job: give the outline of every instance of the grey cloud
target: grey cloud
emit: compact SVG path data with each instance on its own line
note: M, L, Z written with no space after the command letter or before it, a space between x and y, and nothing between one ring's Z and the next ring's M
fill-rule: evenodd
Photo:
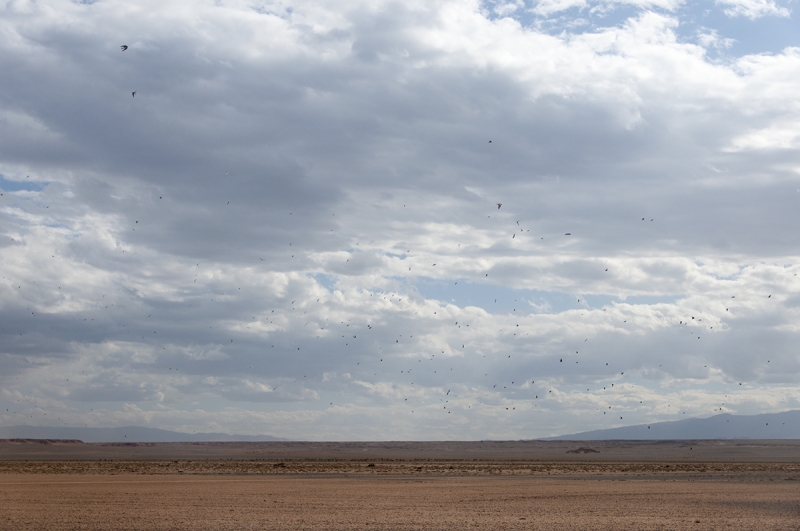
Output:
M6 180L37 184L0 197L0 404L30 397L73 422L174 424L206 426L210 416L243 434L256 418L287 430L277 436L361 438L516 437L551 434L558 426L607 427L596 414L601 401L664 420L677 392L700 413L723 392L742 393L740 407L767 407L797 373L793 308L796 304L796 152L786 147L764 149L757 135L785 123L796 91L792 53L720 63L709 60L695 47L672 40L674 20L644 12L595 34L549 36L529 27L502 26L462 3L442 2L419 9L390 3L367 10L355 4L332 13L323 5L203 8L190 18L178 10L154 19L97 5L59 7L72 26L41 11L7 13L0 48L0 171ZM47 420L21 411L0 421ZM51 377L55 370L75 381L84 373L81 387ZM469 19L458 26L448 19L451 8ZM679 325L692 314L706 324ZM637 410L635 392L650 401Z

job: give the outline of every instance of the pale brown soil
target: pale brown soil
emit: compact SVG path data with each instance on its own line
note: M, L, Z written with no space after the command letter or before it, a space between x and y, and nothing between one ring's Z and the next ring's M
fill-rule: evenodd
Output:
M770 473L739 479L693 480L660 475L657 479L582 479L568 477L517 476L447 477L411 476L373 477L244 476L138 475L42 475L9 473L0 475L0 530L454 530L597 529L618 530L693 529L797 529L800 525L800 489L797 482L770 480Z
M443 530L524 530L787 529L800 530L800 446L797 441L527 442L433 443L237 443L90 445L77 442L0 442L0 531L11 530ZM566 453L589 447L595 452Z

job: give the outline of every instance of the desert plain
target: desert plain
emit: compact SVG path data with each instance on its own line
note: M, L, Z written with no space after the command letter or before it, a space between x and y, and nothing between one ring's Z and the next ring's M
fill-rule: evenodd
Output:
M352 530L703 529L800 529L800 441L567 441L320 443L280 442L256 443L148 443L86 444L76 441L0 440L0 530Z

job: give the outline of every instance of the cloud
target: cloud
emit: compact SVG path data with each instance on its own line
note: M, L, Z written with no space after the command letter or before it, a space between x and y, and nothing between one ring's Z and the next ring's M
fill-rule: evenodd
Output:
M774 399L796 378L797 235L798 165L795 137L798 54L793 50L710 60L709 48L727 46L722 30L709 26L699 37L683 38L675 4L644 4L621 20L587 32L552 34L521 20L529 5L444 1L431 3L279 2L171 5L156 3L12 3L0 23L0 87L0 175L0 423L109 426L137 423L183 430L273 434L280 437L362 439L529 437L613 426L601 407L624 408L631 422L713 413L726 393L735 411L775 410L794 402Z
M714 48L719 50L724 49L729 49L736 42L735 39L721 37L716 30L701 29L697 35L698 43L705 48Z
M588 9L594 11L605 13L621 7L633 7L646 10L661 9L668 11L673 11L685 3L680 0L618 0L591 2L584 0L538 0L532 10L536 15L548 16L574 8L578 8L582 10Z
M789 18L791 13L788 8L780 6L774 1L770 0L718 0L716 4L724 6L724 10L725 14L731 17L745 17L752 20L768 16L785 17Z

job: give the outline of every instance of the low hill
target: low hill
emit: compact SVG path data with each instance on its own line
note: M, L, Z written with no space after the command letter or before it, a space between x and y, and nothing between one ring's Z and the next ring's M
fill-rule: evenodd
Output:
M232 441L247 442L277 441L286 440L266 435L233 435L222 433L184 433L154 428L140 427L96 428L17 426L0 427L0 439L65 439L80 440L87 443L144 442L154 443L159 442L228 442Z
M681 420L590 431L564 435L545 439L547 440L677 440L724 439L800 439L800 411L795 410L778 413L751 415L720 414L707 418L693 418Z

